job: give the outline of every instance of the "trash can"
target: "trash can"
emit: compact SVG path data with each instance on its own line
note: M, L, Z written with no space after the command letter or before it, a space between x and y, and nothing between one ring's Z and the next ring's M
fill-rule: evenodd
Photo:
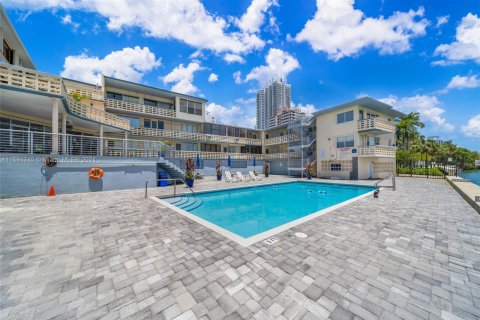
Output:
M158 174L158 179L161 179L157 181L157 186L159 187L163 187L168 185L168 181L164 179L168 179L168 174L164 171L160 171Z

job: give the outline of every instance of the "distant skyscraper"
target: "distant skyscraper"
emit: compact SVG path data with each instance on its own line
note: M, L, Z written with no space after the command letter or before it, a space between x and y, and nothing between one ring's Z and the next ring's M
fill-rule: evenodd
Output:
M275 117L280 109L286 108L290 108L291 102L291 86L285 83L283 79L279 79L271 82L264 88L260 90L257 94L257 129L267 129L269 126L269 120Z

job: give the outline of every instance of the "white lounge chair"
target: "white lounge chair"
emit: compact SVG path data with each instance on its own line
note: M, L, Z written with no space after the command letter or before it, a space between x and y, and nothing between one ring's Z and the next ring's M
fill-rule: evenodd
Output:
M257 177L253 171L249 171L249 175L252 180L258 181L262 180L262 178L258 176Z
M250 177L248 176L243 176L241 172L237 171L236 174L239 179L244 182L250 181Z
M235 177L232 177L231 172L229 171L225 171L225 181L228 182L236 182L240 181Z

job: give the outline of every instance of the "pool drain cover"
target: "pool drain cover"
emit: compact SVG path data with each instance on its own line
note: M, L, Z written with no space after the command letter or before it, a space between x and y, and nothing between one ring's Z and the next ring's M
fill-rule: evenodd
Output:
M295 236L298 238L303 238L301 239L306 238L308 237L305 233L297 232L296 231Z
M263 242L268 245L271 245L279 241L279 239L275 237L271 237L271 238L264 240Z

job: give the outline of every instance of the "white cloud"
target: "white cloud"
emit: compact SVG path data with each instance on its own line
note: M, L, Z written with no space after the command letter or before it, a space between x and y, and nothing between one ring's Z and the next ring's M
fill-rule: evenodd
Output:
M233 77L236 84L238 84L242 83L241 76L241 71L237 71L233 73Z
M447 86L447 89L458 89L475 88L480 87L480 79L477 78L477 75L467 76L463 76L455 75L451 80Z
M64 68L60 75L64 77L95 84L100 84L102 73L104 75L135 82L140 82L144 74L161 65L160 59L157 60L154 53L147 47L142 48L136 46L133 48L125 48L121 50L111 52L103 58L93 56L89 56L85 53L75 56L69 56L65 57Z
M7 7L34 11L57 8L88 11L96 13L108 20L107 26L110 31L121 32L127 28L140 28L146 36L162 39L176 39L198 49L207 49L217 53L231 52L237 54L244 54L264 47L264 41L255 34L249 31L230 31L231 26L226 20L207 11L200 0L179 1L175 0L145 0L141 1L121 0L110 1L100 0L6 0L4 4ZM255 21L250 22L252 14L247 12L245 20L245 30L249 30L256 25ZM252 12L256 13L255 7Z
M248 33L258 33L265 20L265 15L270 7L273 5L278 5L277 1L273 0L252 0L250 5L240 19L237 20L236 23L241 30Z
M223 106L215 103L211 103L206 106L206 110L209 114L215 118L215 122L220 123L232 125L237 125L243 127L248 127L253 128L256 123L256 117L251 115L243 108L236 106L229 108Z
M209 76L208 81L209 83L213 83L217 81L218 81L218 75L214 73L211 73Z
M444 15L446 16L440 16L436 18L437 20L435 27L438 29L439 28L443 25L447 23L448 23L449 17L449 15Z
M455 127L451 124L447 122L443 115L445 111L442 107L440 102L437 97L425 95L417 95L410 97L399 98L391 95L390 97L378 100L391 105L396 109L404 113L419 112L423 121L427 121L433 124L438 129L448 132L452 132Z
M176 67L168 74L161 80L166 84L171 83L175 83L171 88L172 91L185 94L193 94L198 92L200 90L195 86L193 85L194 73L204 69L198 62L190 62L186 67L182 64Z
M454 64L470 60L472 60L480 64L480 17L469 12L465 17L463 17L461 22L456 29L456 41L449 44L442 44L437 47L434 52L435 56L440 56L444 58L444 60L435 61L433 65L445 65Z
M411 9L407 12L396 12L388 18L381 16L377 18L366 17L362 11L354 8L354 0L317 0L317 10L313 19L307 21L302 31L293 38L298 42L308 42L314 51L324 51L330 59L337 61L342 58L358 54L363 49L371 46L379 50L381 54L388 54L401 53L409 50L411 46L410 42L412 38L424 35L428 21L423 19L424 11L422 7L415 11Z
M224 60L228 62L226 63L235 63L233 62L243 63L241 64L245 63L245 59L239 55L230 53L228 53L224 55Z
M61 18L61 23L65 25L71 25L73 29L73 30L75 33L78 29L80 25L79 23L75 22L73 22L70 14L67 14Z
M464 136L471 137L480 138L480 114L479 114L475 116L471 118L470 118L467 124L461 127L462 132L466 135Z
M256 107L256 97L252 97L247 99L243 98L239 98L235 99L235 102L242 105L247 106L252 106L252 105Z
M288 53L276 48L271 48L266 57L266 65L261 66L253 68L250 73L246 76L245 81L246 82L253 80L257 80L261 86L265 85L268 81L272 79L276 79L281 77L285 79L289 73L300 67L298 60L294 57Z

